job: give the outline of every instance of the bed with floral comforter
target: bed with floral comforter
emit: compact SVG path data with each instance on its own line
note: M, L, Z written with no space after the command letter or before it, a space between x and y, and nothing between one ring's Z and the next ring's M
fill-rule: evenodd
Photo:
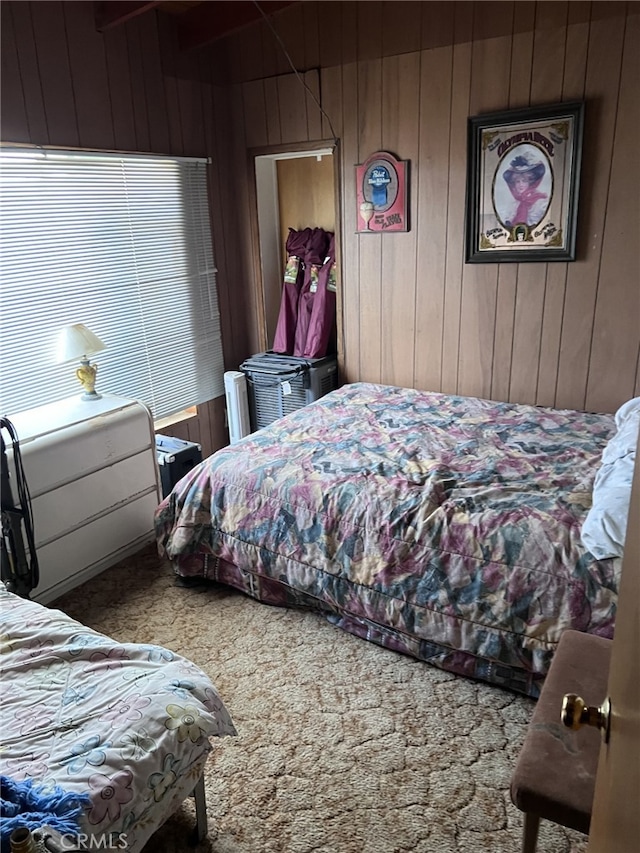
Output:
M0 730L2 734L0 773L19 782L30 778L36 785L57 785L69 793L88 794L91 799L81 818L79 830L90 838L84 843L104 847L115 838L119 847L135 853L193 790L202 773L211 745L210 737L236 734L231 718L210 679L191 662L163 647L116 642L80 624L61 612L12 594L0 583L2 698L0 704Z
M449 670L536 696L562 632L568 628L612 637L620 563L617 559L597 560L581 544L580 529L590 505L594 479L605 445L616 430L613 415L541 408L357 382L341 388L211 456L183 478L157 509L156 532L160 551L169 557L180 576L198 575L231 585L270 604L312 607L324 612L333 623L359 636Z

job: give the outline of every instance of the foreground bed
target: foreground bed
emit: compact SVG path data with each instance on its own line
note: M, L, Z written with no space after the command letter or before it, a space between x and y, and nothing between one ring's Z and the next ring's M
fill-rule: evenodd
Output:
M0 723L3 744L0 756L0 774L19 782L30 778L35 784L57 785L69 793L88 794L91 799L82 816L79 832L91 837L84 844L104 848L111 833L118 846L136 853L199 783L211 744L209 737L235 734L233 724L211 681L193 663L160 646L119 643L78 623L61 612L13 595L0 583L0 611L2 615L2 649Z
M270 604L309 606L325 612L331 621L352 633L447 669L536 696L563 629L571 628L612 637L620 559L596 560L581 542L580 534L603 450L615 430L614 416L546 409L362 383L345 386L211 457L189 473L159 507L156 518L157 542L181 576L201 576L226 583Z

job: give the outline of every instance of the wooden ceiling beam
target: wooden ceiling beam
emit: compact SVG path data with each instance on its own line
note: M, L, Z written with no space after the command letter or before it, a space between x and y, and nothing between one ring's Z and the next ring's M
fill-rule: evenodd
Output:
M199 47L223 37L263 18L261 10L268 16L300 1L301 0L263 0L260 4L260 9L250 0L237 0L233 2L225 2L225 0L210 0L193 7L176 19L179 46L181 50L188 50Z
M151 0L148 2L138 2L135 0L104 0L95 4L95 11L96 29L100 32L104 32L158 6L161 0Z

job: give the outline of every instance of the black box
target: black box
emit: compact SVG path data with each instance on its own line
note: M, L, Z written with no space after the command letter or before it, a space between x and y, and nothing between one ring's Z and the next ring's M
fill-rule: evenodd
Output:
M167 496L180 479L202 461L201 445L177 438L156 434L156 450L159 467L162 488L163 498Z

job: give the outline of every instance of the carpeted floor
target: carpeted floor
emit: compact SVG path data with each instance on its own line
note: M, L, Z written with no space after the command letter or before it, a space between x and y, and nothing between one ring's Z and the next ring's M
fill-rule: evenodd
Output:
M367 853L517 853L521 848L521 815L509 800L509 779L534 705L531 700L456 676L353 637L313 613L273 608L219 586L178 587L169 564L157 557L152 546L57 600L55 605L83 623L123 641L151 642L164 645L192 659L212 678L235 721L240 736L215 742L206 770L209 838L195 849L215 853ZM156 834L146 848L153 853L189 850L187 835L193 825L193 807L190 799ZM542 824L538 853L587 853L586 837L550 824Z

